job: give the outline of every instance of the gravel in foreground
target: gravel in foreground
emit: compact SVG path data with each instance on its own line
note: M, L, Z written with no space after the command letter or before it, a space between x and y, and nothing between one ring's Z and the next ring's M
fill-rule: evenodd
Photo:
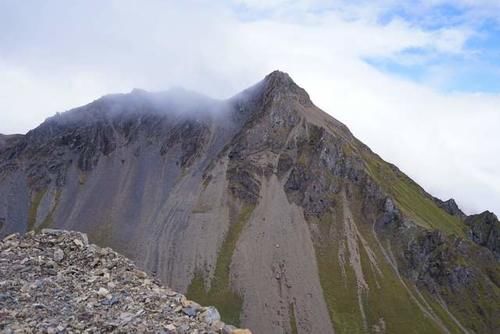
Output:
M41 234L28 233L23 235L13 234L0 241L0 332L5 333L198 333L252 334L249 330L237 329L220 321L220 315L214 307L203 307L168 288L162 287L160 283L135 267L131 261L108 248L101 248L88 242L87 236L81 233L58 230L42 230Z

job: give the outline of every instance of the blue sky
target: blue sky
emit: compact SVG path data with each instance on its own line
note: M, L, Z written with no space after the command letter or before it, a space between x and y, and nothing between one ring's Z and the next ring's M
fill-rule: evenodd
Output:
M295 0L183 0L74 0L20 1L6 0L0 3L0 133L24 133L52 115L89 102L105 94L131 91L134 87L157 91L178 85L218 98L226 98L262 79L269 72L278 69L288 72L296 82L307 90L316 104L349 127L354 134L387 160L393 162L433 194L444 199L454 197L466 212L476 212L488 209L500 213L500 60L500 0Z
M446 29L468 32L459 50L448 52L434 49L432 45L417 47L411 46L400 50L395 54L380 56L365 56L362 60L383 72L413 81L431 85L435 88L445 92L492 93L500 93L500 1L451 1L447 0L427 1L309 1L261 1L243 0L230 3L236 14L243 20L257 21L274 17L287 20L303 22L305 15L321 16L331 12L340 12L351 20L363 19L367 14L381 26L389 25L395 21L403 21L414 28L431 33ZM352 11L358 9L366 8L368 10Z
M472 16L470 7L451 3L445 3L433 7L423 12L416 14L403 8L396 8L383 13L380 19L382 24L386 24L392 20L401 18L427 31L436 31L444 28L465 27L472 32L466 40L460 53L454 54L436 52L432 49L422 48L410 48L401 51L400 56L403 61L399 61L382 57L365 59L368 63L383 71L417 81L423 81L433 75L432 70L438 68L446 68L449 76L440 82L438 88L446 92L495 93L500 92L500 27L498 19L500 19L500 13L489 13L496 16L486 15L482 17ZM409 57L420 58L420 62L415 60L412 64L404 63L404 59Z

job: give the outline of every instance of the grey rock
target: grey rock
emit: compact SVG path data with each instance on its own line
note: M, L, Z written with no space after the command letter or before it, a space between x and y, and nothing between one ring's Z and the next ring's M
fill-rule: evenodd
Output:
M107 289L100 287L102 288L99 288L98 292L97 292L99 296L104 297L105 297L109 295L109 291Z
M199 319L209 324L211 324L217 321L220 321L220 315L218 311L215 307L211 306L209 306L200 314Z
M56 230L47 230L39 234L11 235L0 242L0 271L2 278L0 285L0 331L7 333L44 333L98 332L121 333L130 332L141 333L145 332L168 333L198 333L215 334L226 325L220 321L219 311L212 307L205 308L177 293L160 285L157 281L135 267L131 261L109 249L102 249L97 246L87 244L81 233ZM44 269L48 261L43 262L40 268L38 259L49 259L53 257L55 261L53 265L54 269Z
M59 262L61 262L64 258L64 253L60 248L56 248L54 252L54 261Z
M458 206L455 200L452 198L446 201L443 201L435 197L433 197L434 202L441 208L451 215L454 216L458 217L463 220L466 216L463 212Z
M192 307L186 307L182 309L182 312L188 316L193 317L198 313L198 310L196 308Z
M469 227L469 238L479 245L487 248L493 252L498 259L500 259L500 222L494 213L487 211L480 214L468 216L465 220L465 224Z

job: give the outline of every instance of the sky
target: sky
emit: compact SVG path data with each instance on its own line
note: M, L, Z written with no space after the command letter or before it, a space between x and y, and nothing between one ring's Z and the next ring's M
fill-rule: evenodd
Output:
M88 103L105 94L131 91L135 87L155 91L181 86L217 98L226 98L257 82L270 72L277 69L288 72L298 84L307 90L318 106L348 126L352 132L386 160L394 163L432 194L443 199L454 197L466 214L488 210L500 213L500 0L353 0L349 1L301 0L211 0L158 1L104 0L68 1L0 0L0 133L25 133L53 114Z

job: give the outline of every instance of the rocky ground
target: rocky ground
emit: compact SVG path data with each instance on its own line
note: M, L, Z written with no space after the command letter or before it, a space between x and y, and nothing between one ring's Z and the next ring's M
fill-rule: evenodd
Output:
M24 235L12 234L0 242L0 332L7 333L98 333L104 332L123 333L212 333L247 334L251 331L239 329L221 322L218 311L212 307L204 307L165 287L142 271L138 270L131 261L108 248L102 248L89 243L85 234L58 230L43 230L40 234L28 233Z

